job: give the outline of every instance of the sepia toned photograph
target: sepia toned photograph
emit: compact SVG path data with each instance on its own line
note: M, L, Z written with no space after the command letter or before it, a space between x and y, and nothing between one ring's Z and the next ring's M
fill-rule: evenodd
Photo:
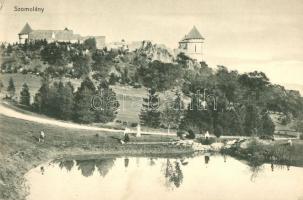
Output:
M84 0L0 0L0 200L203 200L303 200L303 0Z

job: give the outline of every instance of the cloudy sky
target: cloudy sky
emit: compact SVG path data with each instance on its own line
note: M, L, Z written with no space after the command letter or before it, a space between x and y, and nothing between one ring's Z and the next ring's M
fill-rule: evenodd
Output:
M264 71L274 83L286 83L303 84L303 0L297 0L164 0L54 0L0 0L4 3L0 15L0 41L17 41L17 34L27 21L35 29L62 29L67 27L82 35L105 35L107 41L115 41L123 39L130 41L136 41L145 39L164 44L171 48L176 48L179 40L195 25L205 38L204 53L204 58L210 66L224 65L231 69L236 69L242 72L257 70ZM44 8L44 13L32 12L14 12L14 6L23 7L31 7L35 6Z

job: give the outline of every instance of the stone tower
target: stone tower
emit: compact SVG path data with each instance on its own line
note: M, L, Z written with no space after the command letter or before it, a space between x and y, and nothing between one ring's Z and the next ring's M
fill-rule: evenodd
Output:
M194 26L188 34L184 36L182 40L179 43L179 48L178 48L180 52L184 52L185 54L186 55L193 59L194 59L200 62L201 61L203 60L202 45L204 41L204 39L200 33L195 26Z

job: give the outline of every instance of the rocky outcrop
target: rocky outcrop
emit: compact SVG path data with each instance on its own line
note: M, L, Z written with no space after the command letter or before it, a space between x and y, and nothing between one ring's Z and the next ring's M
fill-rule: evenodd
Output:
M165 63L171 63L174 61L174 57L172 53L163 45L156 44L152 44L152 42L148 41L142 41L142 42L139 48L135 50L136 54L141 55L146 55L148 59L152 60L150 61L158 60Z

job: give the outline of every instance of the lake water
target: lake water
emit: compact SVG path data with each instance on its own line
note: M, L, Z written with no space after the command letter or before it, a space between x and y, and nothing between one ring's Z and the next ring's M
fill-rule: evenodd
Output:
M41 165L29 171L26 175L29 192L28 200L134 200L199 200L203 199L214 200L303 200L303 168L281 166L266 164L256 167L251 167L243 162L227 156L216 155L212 156L199 155L191 158L157 158L135 157L99 158L91 158L72 160L58 160Z

